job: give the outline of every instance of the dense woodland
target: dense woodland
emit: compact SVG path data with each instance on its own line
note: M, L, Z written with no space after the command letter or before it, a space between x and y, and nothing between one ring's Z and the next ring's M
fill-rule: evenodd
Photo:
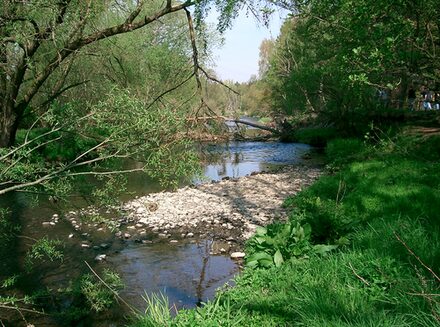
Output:
M202 134L223 131L212 127L224 117L256 116L276 124L287 123L293 128L289 139L326 147L327 175L297 197L286 200L285 205L293 210L289 222L260 229L247 246L247 266L233 291L219 293L217 300L198 310L185 312L172 319L161 301L145 316L138 318L134 324L141 326L274 326L295 324L306 326L437 326L440 320L439 286L440 230L438 215L440 182L438 178L440 151L438 111L422 109L427 101L433 109L440 101L440 8L438 0L412 1L339 0L281 1L152 1L6 0L0 4L0 196L18 191L30 194L44 194L54 201L61 201L74 191L73 181L80 176L94 176L102 180L103 188L89 196L108 204L115 192L123 190L124 175L133 171L143 171L166 185L176 185L179 178L191 176L198 171L198 157L192 143ZM238 11L245 10L264 21L278 5L289 13L276 40L265 40L260 47L259 72L247 82L221 81L215 76L210 50L221 42L221 33L233 24ZM0 241L11 245L18 230L5 207L0 210ZM20 301L11 290L7 296L0 295L0 310L34 307L30 299ZM114 162L127 157L140 163L135 169L115 170ZM11 289L20 277L1 271L2 290ZM218 26L209 26L203 21L211 7L220 11ZM47 240L36 249L52 259L58 254ZM410 88L416 93L415 106L409 96ZM7 257L7 245L0 254Z

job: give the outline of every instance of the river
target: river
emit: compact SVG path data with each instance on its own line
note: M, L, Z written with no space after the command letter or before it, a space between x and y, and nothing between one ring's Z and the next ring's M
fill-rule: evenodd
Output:
M146 305L142 297L145 294L161 293L167 296L173 309L191 308L214 297L215 290L231 280L240 270L239 263L230 259L229 255L213 254L212 247L222 247L211 238L203 239L184 239L174 243L154 239L150 242L141 243L136 240L116 239L111 231L92 228L74 237L68 237L75 232L70 221L62 218L68 210L76 210L88 204L83 197L71 197L66 207L45 199L39 201L38 205L33 206L28 196L17 193L0 198L0 206L10 208L14 220L22 226L20 237L13 241L1 260L0 266L2 270L0 276L22 273L25 254L34 239L39 239L45 236L63 241L64 258L62 262L56 261L41 265L17 285L25 292L37 291L46 288L62 290L69 286L69 280L73 280L84 273L90 272L84 261L88 262L97 272L102 272L104 268L109 268L119 273L125 285L120 294L127 302L142 312ZM302 144L270 142L231 142L226 144L209 145L200 147L204 163L202 179L192 180L195 184L245 176L257 172L273 170L286 165L304 164L303 156L311 150L309 146ZM66 325L121 326L128 311L120 307L100 315L87 316ZM141 173L136 173L128 177L128 190L131 195L121 195L121 201L126 201L135 195L140 196L161 190L159 185ZM64 326L67 320L45 316L31 315L32 321L36 326ZM52 299L51 310L67 311L76 305L70 298ZM5 316L0 312L3 321L10 322L13 327L24 323L16 312L10 312ZM107 254L107 260L99 263L94 260L97 255L103 253ZM88 242L96 247L85 248L77 247L80 242ZM56 224L48 224L54 220L54 215L61 217Z

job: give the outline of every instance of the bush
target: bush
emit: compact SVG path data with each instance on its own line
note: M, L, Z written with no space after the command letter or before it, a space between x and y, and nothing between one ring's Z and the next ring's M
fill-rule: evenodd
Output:
M319 147L325 147L328 141L334 139L337 135L336 129L330 127L322 128L308 128L298 129L294 134L294 139L298 142L308 144L312 146Z

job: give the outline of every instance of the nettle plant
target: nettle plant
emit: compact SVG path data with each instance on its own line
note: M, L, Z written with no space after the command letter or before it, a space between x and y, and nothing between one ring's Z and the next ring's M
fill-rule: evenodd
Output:
M336 249L339 245L328 245L320 244L314 245L310 242L312 230L310 224L302 224L298 221L290 221L286 223L275 223L265 227L258 227L255 234L248 243L250 255L246 257L246 266L256 268L268 268L274 266L279 267L287 260L292 258L303 259L307 258L311 255L316 254L324 255L328 252Z

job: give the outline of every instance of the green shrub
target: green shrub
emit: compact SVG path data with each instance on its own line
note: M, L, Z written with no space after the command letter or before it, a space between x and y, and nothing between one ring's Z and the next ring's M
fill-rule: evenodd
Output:
M323 128L304 128L296 130L294 134L294 139L298 142L308 144L317 147L324 147L327 143L329 141L337 137L337 132L335 128L327 127Z

